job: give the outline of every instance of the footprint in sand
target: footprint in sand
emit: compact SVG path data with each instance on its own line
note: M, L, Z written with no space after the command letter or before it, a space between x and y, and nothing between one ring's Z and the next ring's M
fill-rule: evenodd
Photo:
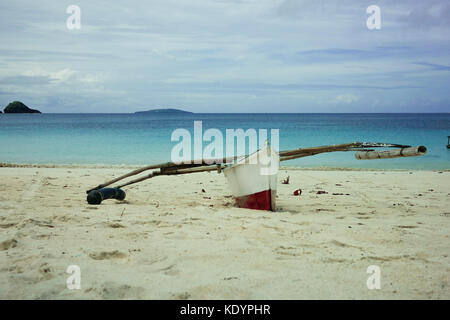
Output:
M417 228L417 226L403 225L398 225L400 226L395 226L395 227L403 229L410 229Z
M114 250L114 251L107 252L109 251L96 252L89 254L89 257L95 260L99 260L116 259L122 259L127 257L127 255L117 250Z
M173 299L176 300L186 300L190 298L191 296L191 294L187 292L183 292L183 293L172 294Z
M125 226L119 223L110 223L109 222L108 227L115 228L125 228Z
M54 277L53 272L54 271L50 266L48 263L45 263L40 266L39 271L40 274L42 279L48 280Z
M37 240L46 240L50 239L52 235L50 234L38 234L40 235L35 235L31 236L32 239Z
M353 248L361 249L361 247L356 246L344 243L337 240L333 240L329 242L334 245L339 247L343 247L344 249L344 247Z
M158 272L162 272L166 275L174 276L179 274L179 271L175 268L175 264L172 264L168 266L161 269L157 270Z
M6 228L4 229L9 228L15 226L17 223L8 223L4 224L0 224L0 228Z
M302 254L296 247L286 246L280 246L273 250L274 254L275 253L281 257L281 256L288 257L294 257L301 256Z
M8 249L16 247L18 242L14 239L10 239L0 242L0 251L8 250Z
M93 287L87 289L83 292L88 293L92 292L98 295L100 298L108 300L113 299L113 300L122 299L120 300L127 299L142 299L145 293L145 289L141 287L132 286L125 284L121 284L109 281L107 281L97 288Z
M18 225L19 230L29 225L37 226L42 227L54 228L54 226L52 225L50 220L39 220L31 219L27 219L23 221Z
M62 215L60 216L56 216L53 218L53 222L55 220L57 221L66 223L69 222L79 223L89 219L89 217L72 216L68 215Z
M366 260L366 259L370 260L383 261L391 261L404 259L410 257L407 255L401 255L397 256L369 256L361 258L361 260Z

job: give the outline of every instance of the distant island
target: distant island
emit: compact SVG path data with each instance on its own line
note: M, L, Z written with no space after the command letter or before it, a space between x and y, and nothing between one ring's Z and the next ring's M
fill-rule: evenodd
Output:
M9 103L7 107L4 109L4 113L42 113L38 110L32 109L26 106L26 105L19 101L14 101L10 103Z
M179 114L181 113L192 114L193 112L184 111L184 110L169 108L165 108L167 109L155 109L144 111L138 111L134 113L138 114L142 114L157 113L162 114L160 113L167 114Z

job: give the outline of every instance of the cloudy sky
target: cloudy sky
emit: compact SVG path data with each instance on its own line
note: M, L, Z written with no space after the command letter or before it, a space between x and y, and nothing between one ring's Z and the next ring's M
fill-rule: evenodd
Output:
M51 1L1 1L0 9L0 105L2 109L14 99L45 112L130 112L160 107L177 107L196 112L450 112L450 1L334 0L180 0L114 1L55 0ZM381 10L381 30L369 30L366 25L368 5L378 5ZM75 4L81 8L81 29L68 30L66 8Z

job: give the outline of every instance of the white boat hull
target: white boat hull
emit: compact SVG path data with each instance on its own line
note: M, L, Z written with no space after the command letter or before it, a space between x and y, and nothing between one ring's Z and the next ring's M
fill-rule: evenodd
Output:
M274 211L276 207L276 196L279 159L277 154L268 146L243 159L230 167L224 169L224 174L227 179L228 183L236 202L239 207L260 210L270 210Z

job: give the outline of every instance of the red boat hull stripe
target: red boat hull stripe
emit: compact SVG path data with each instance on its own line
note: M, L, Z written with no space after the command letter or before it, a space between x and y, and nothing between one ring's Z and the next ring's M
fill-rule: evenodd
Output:
M244 208L260 210L268 210L275 211L275 206L276 190L272 190L268 189L270 190L266 190L252 194L238 197L235 197L236 202L239 207Z

